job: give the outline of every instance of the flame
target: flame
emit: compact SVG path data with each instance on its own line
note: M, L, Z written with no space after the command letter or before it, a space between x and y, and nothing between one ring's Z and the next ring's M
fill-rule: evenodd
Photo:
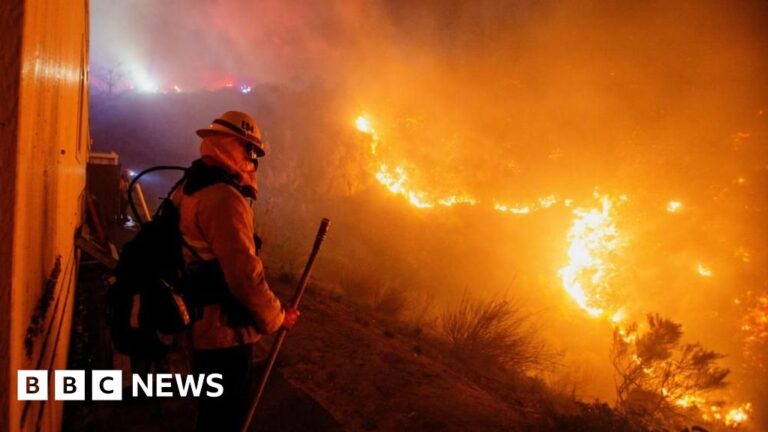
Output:
M697 263L697 273L703 277L711 277L712 275L712 269L707 266L701 263Z
M714 422L721 423L732 428L737 428L749 420L749 415L752 409L752 405L748 402L741 405L723 409L723 402L713 402L700 395L688 394L677 398L673 401L675 405L682 408L698 410L702 419L708 422Z
M375 174L375 178L391 192L398 195L405 197L412 206L419 208L432 208L438 205L448 207L460 204L471 205L475 205L477 201L469 195L451 195L443 198L433 199L425 192L417 190L410 185L410 178L407 171L403 166L399 165L392 169L386 164L380 164L378 172Z
M677 213L681 211L683 207L683 205L680 201L672 200L673 201L669 201L666 207L667 212L672 213Z
M676 400L675 403L678 406L685 408L695 407L703 405L706 401L702 397L694 395L684 395Z
M617 250L620 244L618 232L613 220L612 211L613 203L609 197L603 196L600 200L601 208L586 209L578 208L573 212L576 217L567 236L569 244L568 253L569 263L558 271L564 288L577 304L591 316L596 317L603 314L607 305L606 295L609 289L608 283L613 270L608 260Z
M611 317L610 319L613 324L616 325L620 323L624 320L625 316L624 310L625 309L621 308L615 312Z
M441 199L437 200L439 205L449 207L454 205L459 204L475 205L478 201L470 196L466 195L453 195L446 198Z
M389 164L379 162L377 171L374 175L377 181L386 187L391 193L402 196L413 206L421 209L432 208L437 206L450 207L456 205L475 205L478 201L469 194L463 193L453 194L441 197L435 197L427 192L415 188L412 184L411 177L403 164L396 164L393 169ZM358 131L369 136L371 154L376 156L380 139L369 118L361 114L355 120L355 126Z
M685 394L679 394L673 389L664 386L660 387L660 393L670 404L697 414L705 421L711 423L718 423L733 428L737 428L747 422L752 408L751 403L747 402L737 406L725 408L725 402L708 396L699 392L692 392ZM632 344L638 342L638 325L623 326L623 309L619 309L612 317L613 324L620 338L627 344ZM643 365L643 361L636 353L632 353L632 361L641 366L642 373L648 376L666 372L667 366L661 364L661 372L653 367Z
M751 403L745 403L739 406L730 408L725 411L725 415L723 415L723 409L721 404L716 404L698 395L685 395L674 400L674 404L682 408L694 408L699 410L701 414L701 418L706 421L723 423L727 426L735 428L748 421L751 410Z
M611 303L613 297L611 284L615 271L612 262L623 243L614 220L614 208L629 198L624 194L611 197L595 193L600 205L593 208L575 208L572 212L574 219L567 235L568 247L568 263L558 271L564 289L577 305L592 317L607 315L623 341L630 344L638 341L637 327L625 326L626 314L625 309ZM356 130L368 136L371 154L377 168L374 178L393 194L403 197L411 206L421 209L459 205L475 205L481 202L469 193L456 193L440 196L429 189L421 189L413 179L413 167L404 161L386 161L377 154L381 140L371 120L366 115L359 115L354 122ZM662 395L672 404L685 410L696 410L703 420L735 428L748 421L752 408L750 403L725 408L723 402L714 402L698 394L672 395L667 388L661 388ZM491 201L495 211L517 215L526 215L561 204L569 208L574 206L574 200L549 194L532 200L516 202ZM756 308L744 319L741 330L747 335L745 345L750 341L759 348L768 338L768 296L762 296ZM685 207L680 200L669 200L666 205L666 212L674 214L682 212ZM711 277L713 273L711 268L702 263L697 263L696 272L703 277ZM750 256L745 250L739 249L735 254L745 262L749 262ZM652 375L659 372L651 367L643 366L642 373ZM633 360L641 365L642 360L633 354ZM738 184L744 184L743 178L739 178Z
M538 201L539 205L543 208L549 208L556 204L559 200L553 195L547 195L549 196L542 197L538 199Z
M693 392L681 395L663 385L660 389L660 393L670 404L697 414L705 421L711 423L718 423L735 429L748 421L751 410L751 403L747 402L740 405L724 408L725 404L722 400L713 399L699 392ZM634 325L626 326L614 321L614 325L618 334L625 343L630 344L636 343L638 339L638 327ZM650 376L666 371L666 366L662 365L662 372L653 367L643 365L643 360L633 353L632 360L638 365L642 367L643 374ZM613 315L614 319L622 311L621 309Z
M515 214L528 214L531 210L530 206L510 205L498 203L494 205L494 209L501 212L509 212Z
M414 206L418 208L429 208L434 207L433 203L427 201L424 193L414 191L409 188L409 176L402 166L396 166L392 172L386 164L381 164L379 170L375 176L377 180L393 193L404 197Z
M371 134L373 131L371 124L369 119L361 115L356 118L355 123L357 130L363 133Z
M550 208L560 201L555 195L550 194L539 198L533 203L528 203L522 204L518 203L514 204L508 204L498 202L494 204L494 210L504 213L509 213L521 215L522 214L527 214L544 209ZM572 200L563 200L567 202Z
M433 208L437 206L448 207L459 205L467 205L474 206L480 202L469 193L455 193L441 197L435 197L435 194L416 189L412 184L412 180L403 163L384 163L378 159L377 164L378 168L374 177L391 192L405 198L409 203L415 207L423 209ZM554 195L550 194L536 199L533 203L519 204L509 204L497 203L492 206L496 211L515 214L528 214L543 209L551 208L561 200ZM356 130L368 136L370 141L370 151L373 156L378 156L378 149L381 141L373 123L367 115L361 114L355 118L354 123ZM562 201L565 206L571 206L573 202L570 198Z
M723 409L721 405L711 403L699 397L685 397L678 400L677 405L686 408L696 408L700 410L702 419L708 422L715 423L720 423L731 428L737 428L749 421L752 408L752 404L748 402L737 406Z
M617 322L613 322L613 325L616 327L621 338L625 343L630 344L634 343L637 339L638 335L637 327L629 328L621 324L621 320ZM635 363L640 364L641 360L636 354L632 354L632 358Z
M377 133L374 129L370 120L364 115L359 115L355 120L355 126L358 131L362 133L366 134L370 136L370 149L372 154L376 156L379 142L379 137Z
M744 423L749 419L749 414L751 411L751 403L746 403L738 407L733 408L727 411L725 415L724 422L727 426L731 427L735 427L739 426Z

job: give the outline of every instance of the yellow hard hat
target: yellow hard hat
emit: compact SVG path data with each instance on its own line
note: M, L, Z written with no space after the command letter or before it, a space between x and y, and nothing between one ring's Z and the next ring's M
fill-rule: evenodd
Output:
M197 130L197 135L203 138L213 135L220 134L235 136L243 139L253 144L257 157L261 157L266 154L262 139L261 131L254 118L245 113L237 111L227 111L213 121L208 128Z

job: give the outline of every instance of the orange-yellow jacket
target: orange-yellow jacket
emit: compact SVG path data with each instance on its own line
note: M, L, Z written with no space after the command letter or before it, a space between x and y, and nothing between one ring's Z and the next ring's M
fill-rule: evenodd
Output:
M262 334L274 333L283 323L284 314L280 302L266 283L263 263L256 254L253 236L253 214L248 202L237 189L223 183L218 183L186 196L180 187L172 196L180 213L180 229L185 240L203 260L217 259L222 269L230 293L251 313L256 326L234 328L229 326L225 310L218 304L208 305L203 308L202 317L193 323L191 331L191 344L193 349L208 349L223 348L256 342ZM203 140L201 147L204 162L225 168L231 173L237 174L242 185L255 189L255 175L243 174L242 170L245 166L240 159L239 149L217 144L215 136ZM183 250L186 262L197 259L189 250ZM242 158L246 158L243 150Z

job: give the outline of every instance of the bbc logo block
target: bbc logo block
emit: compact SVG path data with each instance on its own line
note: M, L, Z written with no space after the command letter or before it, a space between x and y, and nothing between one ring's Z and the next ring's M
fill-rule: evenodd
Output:
M56 370L54 374L54 395L56 400L85 400L85 371L81 370Z
M17 375L17 396L18 400L28 401L43 400L48 400L48 370L18 370Z
M122 400L122 370L93 370L91 374L92 379L91 392L91 399L97 401Z
M49 372L45 370L17 370L17 399L23 401L40 401L49 399ZM54 400L72 400L81 401L86 399L86 376L84 370L55 370L53 377ZM91 375L91 390L90 394L91 400L102 401L109 401L122 400L122 370L92 370Z
M17 399L23 401L42 401L50 399L49 386L53 386L53 398L57 400L82 401L88 399L95 401L118 401L123 399L123 370L91 370L88 382L85 370L54 370L52 378L47 370L17 370ZM221 397L224 391L222 374L195 374L191 375L161 373L143 375L131 374L131 397L171 397L175 395L182 397Z

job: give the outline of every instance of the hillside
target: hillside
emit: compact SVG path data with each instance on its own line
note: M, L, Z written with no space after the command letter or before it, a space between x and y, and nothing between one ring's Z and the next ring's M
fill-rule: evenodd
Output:
M362 306L356 306L342 297L314 289L306 298L300 323L291 333L286 346L281 371L290 383L310 395L348 430L424 430L463 431L524 430L526 420L519 411L463 376L428 348L423 340L405 327L391 322Z
M439 355L423 337L407 327L378 314L337 294L315 285L310 287L303 304L300 322L289 335L257 416L254 430L274 430L293 431L310 430L333 431L337 430L360 431L380 430L459 431L543 430L543 424L533 425L535 415L518 402L505 401L472 381ZM180 432L192 429L194 404L193 399L172 398L147 400L126 400L117 403L97 402L68 404L64 430L163 431L171 427ZM111 348L102 322L103 312L102 270L88 262L81 271L77 314L78 330L74 337L70 366L80 368L108 368ZM168 367L172 372L185 373L189 370L188 360L182 349L170 355ZM284 298L289 296L290 288L286 282L276 281L272 287Z

